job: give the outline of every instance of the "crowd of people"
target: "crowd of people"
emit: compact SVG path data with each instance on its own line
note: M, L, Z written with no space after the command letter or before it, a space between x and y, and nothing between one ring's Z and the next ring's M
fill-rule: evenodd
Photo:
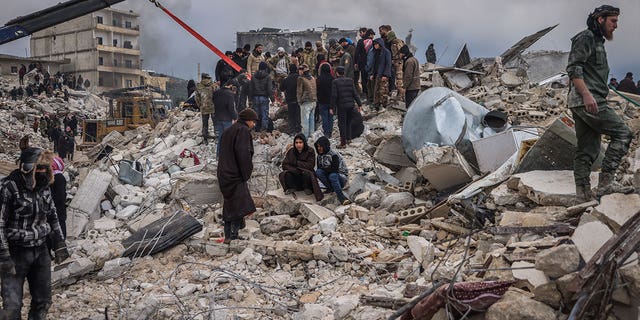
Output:
M248 45L225 53L226 57L240 67L238 72L223 58L215 67L215 79L203 72L199 84L192 81L188 84L189 95L193 94L202 116L202 135L204 145L210 141L209 122L213 122L217 138L216 154L219 159L217 171L220 188L224 197L223 216L226 241L238 238L238 230L244 228L244 217L254 212L255 207L249 193L247 182L251 176L253 149L251 131L272 131L274 126L268 112L271 105L279 105L287 109L289 133L295 136L282 164L283 171L279 176L281 184L287 194L303 191L320 201L326 193L335 193L340 204L347 204L352 201L342 191L348 179L349 171L338 149L342 149L363 132L362 106L365 100L376 112L388 107L390 96L395 96L410 106L420 90L419 63L405 43L397 37L391 26L383 25L378 28L380 37L375 38L376 32L369 28L360 28L357 43L348 38L330 39L326 48L320 40L314 44L310 42L288 54L281 46L274 55L264 51L263 44ZM333 149L330 142L336 119L339 133L339 144ZM310 146L309 141L320 121L322 135ZM430 57L436 53L431 47Z
M32 62L28 67L22 64L18 71L18 78L19 84L7 92L7 97L14 101L20 100L44 94L48 97L61 96L67 102L69 94L68 89L83 90L91 84L88 80L83 79L82 75L77 76L72 73L67 73L57 72L52 75L38 62Z
M633 72L627 72L624 79L618 82L616 78L610 78L609 86L614 88L621 92L625 92L633 94L640 95L640 80L636 83L634 82L633 77Z

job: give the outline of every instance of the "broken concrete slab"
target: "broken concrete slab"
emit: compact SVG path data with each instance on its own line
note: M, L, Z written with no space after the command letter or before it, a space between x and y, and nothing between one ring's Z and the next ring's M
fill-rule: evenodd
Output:
M405 153L402 143L402 138L399 136L395 136L391 138L382 142L378 147L374 155L374 159L381 164L384 165L394 171L397 171L404 167L410 167L414 166L414 164Z
M527 280L533 287L532 289L538 286L543 285L549 282L549 279L545 273L539 270L535 269L535 265L532 263L524 261L517 261L511 265L514 278L523 280ZM528 269L521 269L526 268Z
M407 237L407 244L410 250L418 262L426 269L429 265L434 259L435 255L435 246L430 242L424 238L416 236L411 235Z
M542 214L526 212L520 212L506 211L502 213L502 217L500 221L500 226L517 226L526 227L547 226L553 224L553 222L550 216L546 214Z
M602 197L598 206L594 208L593 214L597 216L602 221L606 223L615 231L619 230L622 225L635 215L640 207L640 194L610 194Z
M540 252L536 255L535 265L536 269L543 271L549 277L557 278L569 273L577 271L580 263L580 254L576 246L577 245L564 244L559 246L547 249Z
M387 172L382 168L378 167L377 167L373 169L375 173L378 178L388 184L395 185L399 185L400 181L396 178Z
M260 229L262 233L267 235L280 232L285 230L289 230L296 229L299 225L296 220L288 215L277 215L271 216L265 218L260 221Z
M510 72L505 72L501 75L500 80L500 82L505 86L509 88L513 88L521 85L524 83L523 80L514 73Z
M522 291L511 288L503 295L502 299L490 306L484 316L486 320L506 320L517 319L540 320L549 320L556 319L555 313L553 309L547 305L541 302L532 299Z
M82 232L88 221L100 218L100 207L101 201L112 179L112 175L110 173L94 169L89 172L89 173L80 186L77 191L71 202L67 208L68 212L67 224L68 236L72 238L77 238ZM83 214L87 219L81 217Z
M589 261L602 246L613 236L613 232L606 225L591 214L584 213L581 218L578 226L574 232L571 238L573 242L576 246L582 257L585 261Z
M519 178L518 188L521 195L525 196L539 205L548 206L560 206L569 207L575 204L575 185L573 171L563 170L565 171L532 171L514 175ZM591 173L591 185L597 185L597 173Z
M640 297L640 264L633 264L635 265L626 266L620 269L620 274L625 282L628 283L629 292L633 298L639 301Z
M300 213L308 220L313 224L317 224L322 220L326 219L335 215L333 211L321 206L313 204L304 203L300 207Z
M555 282L550 282L536 287L533 291L535 300L542 302L556 309L560 307L562 300L562 296L559 290L558 290Z
M93 229L102 232L113 230L122 226L124 222L113 219L107 217L103 217L99 219L92 222L93 227L91 228Z
M392 213L398 211L411 207L414 203L414 197L411 193L405 192L394 193L390 194L386 197L385 197L380 206L380 208Z
M434 146L432 147L426 147L416 150L414 154L417 161L416 166L424 178L426 178L433 187L439 191L445 190L455 186L470 182L474 174L474 171L459 151L453 147L449 146L440 147Z
M186 201L190 204L201 205L222 202L223 198L219 188L218 182L216 176L212 174L207 174L200 172L195 173L179 175L176 179L172 189L171 196L172 199L182 199Z
M469 88L473 85L473 81L470 78L465 72L455 70L443 73L442 76L447 83L449 83L450 87L454 90L459 91Z
M490 192L490 195L493 200L494 204L500 206L510 205L514 205L522 200L522 199L518 192L516 192L508 188L507 184L505 183L499 185Z
M321 220L318 224L323 234L328 235L335 231L337 227L338 223L338 219L334 216Z
M124 257L126 258L117 258L106 262L103 267L97 275L97 279L101 280L112 279L118 277L129 267L131 263L131 259Z

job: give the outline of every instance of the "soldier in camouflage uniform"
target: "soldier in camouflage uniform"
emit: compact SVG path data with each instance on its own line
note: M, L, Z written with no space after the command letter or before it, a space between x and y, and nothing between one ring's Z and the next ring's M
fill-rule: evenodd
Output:
M202 81L196 85L196 92L195 97L196 103L200 110L202 118L202 128L203 144L207 144L210 137L208 132L209 124L209 117L213 121L214 106L213 105L213 92L218 89L217 83L213 82L209 74L205 73L201 73Z
M634 191L629 187L623 187L615 183L615 172L620 164L622 158L628 151L632 137L632 133L623 120L607 105L606 98L609 91L607 84L609 69L604 44L605 39L613 40L613 32L617 27L619 9L608 5L597 7L587 20L588 28L572 38L572 46L568 62L567 69L571 82L568 98L568 104L573 115L577 139L577 149L574 161L574 172L577 200L581 202L589 201L594 199L589 178L592 166L600 152L601 140L601 135L608 135L611 140L605 154L599 179L597 190L597 197L612 193L626 193Z
M394 30L389 30L386 34L386 42L390 44L390 48L392 60L392 70L394 77L395 82L395 86L397 90L397 97L400 101L404 101L404 95L405 95L403 83L403 59L400 53L400 49L404 46L404 42L400 39L396 37Z
M304 52L303 50L302 55L302 60L300 61L300 65L304 64L308 65L313 75L316 76L316 72L317 56L317 52L313 50L313 48L311 42L307 41L305 44Z
M382 107L386 107L388 103L389 79L391 76L391 52L385 47L383 38L376 38L373 43L373 63L370 75L370 81L374 82L374 103L373 105L374 109L378 110Z

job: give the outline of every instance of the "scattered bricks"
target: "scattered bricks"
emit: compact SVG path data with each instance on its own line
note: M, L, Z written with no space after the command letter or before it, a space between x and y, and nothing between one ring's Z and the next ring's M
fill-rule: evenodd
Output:
M363 221L368 221L369 219L369 215L370 211L367 209L363 207L355 205L351 205L348 209L347 213L351 219L357 219Z
M547 115L546 112L540 111L529 111L528 114L528 119L532 121L540 121L546 119Z
M406 192L413 193L413 189L414 185L412 182L404 182L404 183L398 186L399 185L387 184L384 189L388 193L393 193Z
M407 192L412 193L413 191L414 186L413 182L404 182L403 184L399 186L400 191L403 192Z
M528 111L526 110L514 110L513 113L514 116L517 117L524 117L528 116Z
M387 184L384 189L386 192L391 193L395 193L402 192L398 186L391 184Z
M398 223L408 223L417 219L417 217L423 216L426 212L426 208L422 206L412 208L404 210L403 210L397 213L398 217Z
M547 111L547 114L550 116L560 116L558 115L562 114L562 110L559 108L552 108Z

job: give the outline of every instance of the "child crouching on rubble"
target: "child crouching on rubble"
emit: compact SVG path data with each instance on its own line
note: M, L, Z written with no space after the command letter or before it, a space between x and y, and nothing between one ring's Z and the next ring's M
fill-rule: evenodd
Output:
M292 194L296 191L300 191L304 190L305 194L309 195L314 194L317 201L323 200L323 195L316 178L314 170L315 164L315 159L316 155L314 150L308 146L306 137L301 132L294 137L293 146L288 149L282 164L283 172L280 173L279 180L286 194Z
M330 142L328 138L323 136L316 141L314 145L317 152L317 165L316 174L319 180L325 185L327 189L325 193L335 192L341 205L347 205L352 202L344 195L342 189L346 184L348 176L348 170L342 156L337 152L330 149Z

